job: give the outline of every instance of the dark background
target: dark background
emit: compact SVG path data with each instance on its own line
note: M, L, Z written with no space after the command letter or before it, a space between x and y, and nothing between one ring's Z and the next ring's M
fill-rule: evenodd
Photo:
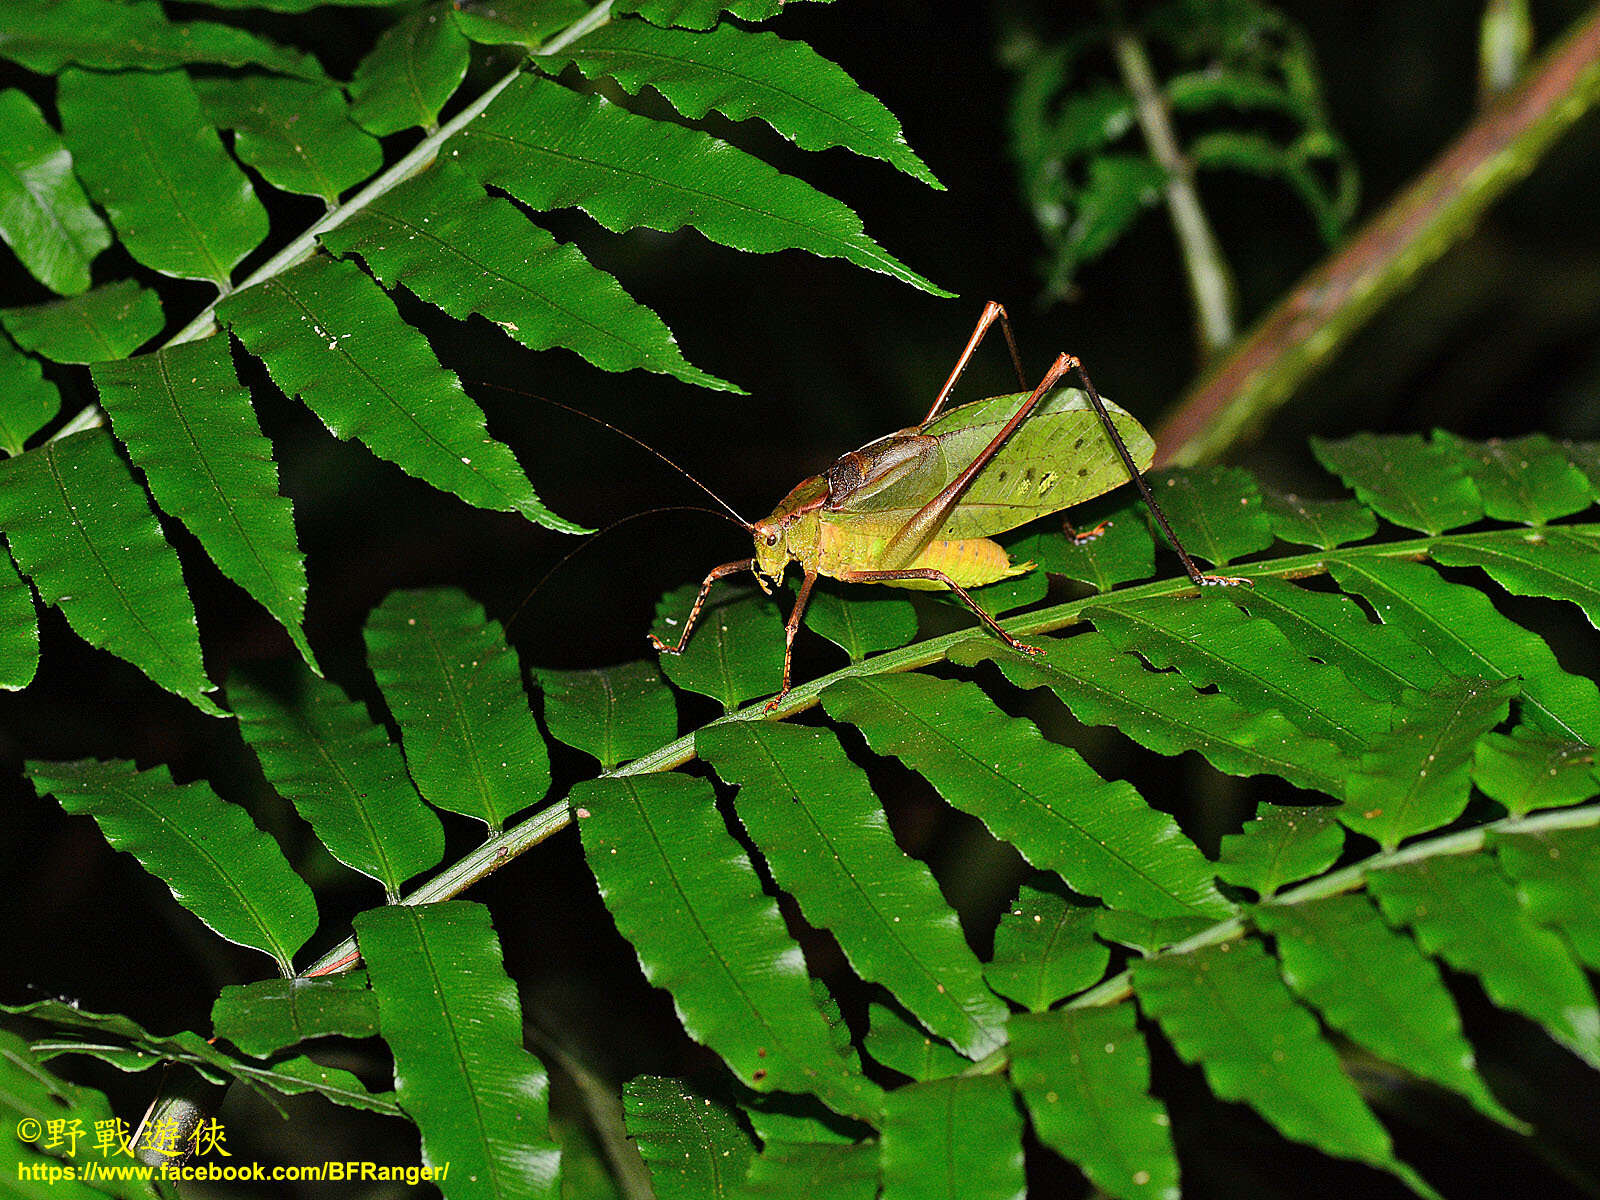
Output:
M698 491L621 438L504 387L540 393L620 425L676 459L750 517L841 451L920 418L988 298L1009 306L1030 372L1064 349L1082 356L1103 392L1153 425L1193 378L1198 363L1183 277L1165 214L1152 210L1115 251L1082 272L1073 302L1040 303L1042 246L1019 196L1004 127L1010 80L994 57L1000 28L1027 6L841 0L835 5L794 4L771 28L836 60L902 119L908 140L950 190L937 193L874 160L799 152L756 124L713 129L851 204L886 250L961 298L941 301L839 261L797 253L745 257L690 233L610 236L576 212L541 218L671 324L690 361L749 390L748 397L706 392L644 373L608 376L564 352L530 355L482 320L458 325L401 296L557 513L597 527L652 506L702 502ZM90 1009L125 1011L157 1031L204 1029L218 987L266 976L265 959L224 945L169 900L164 886L106 847L92 823L36 800L18 775L22 759L114 756L171 765L178 779L204 777L271 828L318 891L326 923L312 949L333 945L375 895L325 859L290 810L268 792L232 728L155 689L132 668L84 646L49 612L41 677L24 693L0 696L0 867L10 883L0 904L0 1000L66 994ZM1390 307L1234 461L1311 495L1335 491L1306 452L1306 435L1447 428L1466 435L1600 436L1600 125L1588 118L1409 294ZM471 509L332 437L242 361L278 453L310 571L309 635L333 678L380 707L363 664L359 630L368 610L396 586L462 586L504 623L528 666L590 666L640 657L656 597L749 550L747 534L707 516L674 514L630 523L574 557L519 611L530 589L574 543L513 517ZM534 1034L609 1077L705 1069L612 931L569 833L532 852L471 894L491 904ZM1332 122L1354 149L1369 215L1426 165L1475 115L1478 2L1329 3L1282 3L1316 47ZM1594 1082L1538 1036L1491 1011L1465 982L1466 1013L1493 1080L1543 1079L1552 1150L1529 1153L1424 1096L1387 1108L1408 1155L1455 1194L1565 1194L1559 1157L1595 1163L1582 1133ZM1192 1195L1401 1195L1377 1174L1283 1145L1241 1109L1204 1103L1194 1075L1170 1061L1156 1064L1172 1098ZM1238 279L1244 320L1254 319L1325 252L1309 216L1279 183L1212 173L1200 190ZM994 911L1013 893L1021 868L969 823L951 818L909 774L875 764L903 846L929 860L984 948ZM218 682L293 654L283 633L167 522L198 603L208 669ZM1185 794L1179 814L1208 851L1258 797L1192 759L1148 762L1102 735L1066 732L1103 769L1131 775L1149 797ZM302 1106L292 1125L240 1108L229 1127L267 1161L345 1157L403 1162L408 1140L393 1125ZM336 76L352 67L323 48L363 45L369 15L325 9L295 20L246 13L234 19L319 52ZM967 373L960 399L1015 390L1004 353L990 346ZM132 1120L150 1095L152 1078L90 1075ZM200 289L159 282L175 330L206 301ZM1534 5L1541 42L1584 11L1575 2ZM802 637L800 679L839 664L828 648ZM281 202L274 231L298 231L317 208ZM1040 5L1045 24L1064 29L1093 5ZM1593 673L1592 642L1569 641L1561 653L1568 668ZM115 251L97 263L96 283L139 270ZM71 412L88 400L82 376L58 373ZM559 779L591 769L583 756L556 751ZM6 304L42 300L13 278ZM14 82L47 99L49 85L16 71ZM686 698L685 729L714 714ZM830 948L813 940L807 950L826 973ZM474 834L460 821L451 851L467 849ZM1072 1183L1036 1179L1042 1196ZM1374 1067L1372 1092L1392 1086Z

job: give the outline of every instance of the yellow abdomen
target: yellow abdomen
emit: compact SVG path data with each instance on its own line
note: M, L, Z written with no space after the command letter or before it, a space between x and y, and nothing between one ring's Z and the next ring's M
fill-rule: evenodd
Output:
M1033 569L1032 563L1013 566L1005 549L989 538L934 539L909 562L895 565L897 569L937 569L960 587L976 587ZM824 520L819 524L815 568L821 575L846 579L852 572L885 570L884 554L890 536L864 528L858 518L853 529ZM916 579L884 581L894 586L923 590L940 590L943 585L937 580Z

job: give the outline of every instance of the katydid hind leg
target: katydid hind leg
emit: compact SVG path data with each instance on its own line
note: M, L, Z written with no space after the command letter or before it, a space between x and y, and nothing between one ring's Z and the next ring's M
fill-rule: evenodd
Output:
M957 596L991 631L1012 648L1031 655L1043 653L1042 648L1021 642L1007 631L973 599L969 592L943 572L933 568L908 568L895 570L862 570L843 573L839 576L844 582L865 583L889 583L906 580L925 580L941 583Z
M1046 373L1034 390L994 437L950 483L901 526L885 547L884 561L892 563L908 561L934 533L978 473L982 470L1062 376L1071 369L1076 360L1061 354Z
M705 578L676 645L668 644L652 632L647 635L652 646L659 652L677 655L683 652L713 584L718 580L732 574L747 570L754 571L757 560L752 558L724 563L712 569Z
M985 335L996 320L1000 322L1018 378L1020 387L1027 388L1026 378L1021 362L1015 338L1004 307L997 302L988 301L968 342L926 416L921 423L925 425L935 417L942 409Z
M816 571L805 571L793 608L785 624L785 651L782 678L780 690L766 705L764 711L770 713L780 705L791 689L792 661L793 644L817 576Z
M1062 522L1063 531L1074 546L1084 546L1098 540L1104 536L1107 530L1113 526L1114 522L1110 519L1104 520L1087 530L1079 530L1067 519L1063 517Z
M1056 365L1066 364L1065 369L1076 373L1098 416L1134 483L1193 582L1198 586L1252 586L1251 581L1243 577L1217 575L1203 572L1184 548L1125 444L1116 430L1114 423L1081 363L1075 356L1064 354L1058 357Z

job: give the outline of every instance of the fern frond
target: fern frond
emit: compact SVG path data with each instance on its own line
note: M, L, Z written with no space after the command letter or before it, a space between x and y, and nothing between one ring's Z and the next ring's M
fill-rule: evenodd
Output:
M211 1017L216 1036L232 1043L245 1053L260 1059L312 1039L334 1036L361 1038L378 1034L377 1003L364 972L316 980L298 978L269 980L223 988L212 1008Z
M261 432L246 389L237 380L227 338L217 337L129 359L100 364L93 373L101 401L112 418L113 430L145 477L158 504L192 531L214 562L280 622L312 671L321 672L302 629L307 587L304 559L296 542L291 503L278 493L278 473L270 442Z
M255 826L243 809L224 801L203 781L176 786L164 766L139 773L130 763L87 760L74 763L30 763L27 772L41 795L52 794L68 813L92 815L111 846L131 853L145 868L168 884L176 898L222 938L270 954L286 977L293 974L291 959L316 929L317 909L311 891L292 870L275 841Z
M397 1098L421 1130L423 1164L447 1170L461 1170L491 1195L553 1198L559 1195L559 1154L547 1131L548 1078L540 1061L524 1048L521 1012L514 985L502 966L500 945L485 908L465 901L419 907L392 904L357 917L357 932L376 996L380 1030L396 1058Z
M374 725L362 705L348 700L336 684L303 674L295 676L292 696L281 696L238 676L230 680L227 698L239 721L241 736L254 752L270 785L293 805L334 859L382 883L388 897L397 897L404 883L420 872L437 865L444 852L444 832L436 815L424 804L407 776L402 758L381 727Z
M106 649L139 667L151 680L211 715L223 715L208 695L215 687L204 673L195 615L185 590L179 559L163 536L146 497L104 430L87 430L0 463L0 522L18 567L32 580L43 602L59 606L73 628L89 643Z

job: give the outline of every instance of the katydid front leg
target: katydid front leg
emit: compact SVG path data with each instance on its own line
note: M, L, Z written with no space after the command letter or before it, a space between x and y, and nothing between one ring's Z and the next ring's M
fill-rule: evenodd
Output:
M813 587L817 578L816 571L805 571L795 603L785 624L785 653L780 691L766 704L764 711L769 714L779 706L791 689L792 647Z
M726 563L715 567L705 578L676 645L669 645L652 632L647 635L652 646L659 652L677 655L682 653L712 586L718 579L746 570L754 571L757 561L753 558Z

